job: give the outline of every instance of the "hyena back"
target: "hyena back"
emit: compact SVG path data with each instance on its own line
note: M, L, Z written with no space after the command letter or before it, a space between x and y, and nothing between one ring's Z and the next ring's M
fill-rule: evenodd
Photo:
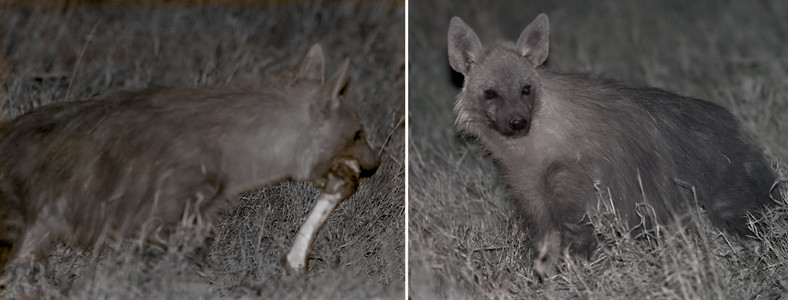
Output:
M351 160L356 162L356 178L372 176L379 164L377 156L364 139L362 127L347 90L350 83L347 60L330 80L325 80L323 54L319 45L314 45L299 65L285 74L263 83L250 85L201 88L163 88L117 94L102 99L52 105L24 115L0 127L0 235L3 264L10 259L23 261L43 257L57 241L89 248L136 233L148 237L149 242L162 241L188 213L210 228L209 219L240 193L290 180L312 182L323 191L348 196L355 191L355 183L348 185L328 184L336 165Z
M597 189L609 190L615 208L632 229L650 230L655 223L669 223L684 216L695 197L716 226L738 234L746 234L747 213L758 215L758 211L780 195L771 192L775 176L754 141L740 128L732 115L722 107L706 101L681 96L655 88L626 86L610 80L583 75L552 73L544 64L548 55L548 18L543 13L526 27L515 44L503 42L488 48L483 47L475 33L457 16L451 20L448 36L450 66L465 76L464 85L458 96L455 108L457 131L475 137L497 162L506 184L536 244L535 270L541 277L551 270L556 257L566 248L576 255L590 256L596 245L592 227L585 220L586 212L596 207Z

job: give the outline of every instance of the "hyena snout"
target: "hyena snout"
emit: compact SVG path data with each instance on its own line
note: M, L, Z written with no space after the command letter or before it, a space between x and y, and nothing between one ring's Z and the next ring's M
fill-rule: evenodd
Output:
M498 132L505 136L512 137L522 136L528 133L530 126L530 119L521 115L517 115L506 118L504 118L497 124L496 129Z
M527 129L529 123L527 119L523 117L515 117L509 121L509 125L510 129L517 132L522 130Z
M359 171L358 177L361 178L369 177L373 176L378 168L380 163L377 155L373 149L369 145L360 130L349 144L346 145L345 149L338 154L334 159L344 160L349 159L358 163Z
M380 162L377 155L367 143L363 138L360 142L356 143L356 148L357 148L355 157L359 164L361 171L360 176L361 178L370 177L374 175L380 164Z
M373 176L379 165L379 161L376 155L373 151L366 143L366 141L355 141L337 156L333 158L325 176L326 181L322 191L332 194L338 194L347 197L354 193L358 190L359 179Z

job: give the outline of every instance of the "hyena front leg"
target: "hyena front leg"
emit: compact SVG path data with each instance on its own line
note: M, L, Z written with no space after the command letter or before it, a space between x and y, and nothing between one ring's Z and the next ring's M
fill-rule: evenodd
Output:
M562 242L561 233L556 230L551 230L543 234L535 239L536 251L536 255L533 262L533 268L538 277L543 280L553 275L556 262L562 251L561 246Z
M358 181L361 170L357 161L350 159L343 161L336 165L329 171L327 184L316 201L315 205L307 219L298 232L291 248L284 261L285 267L290 271L296 273L304 273L308 266L308 261L307 257L313 246L314 241L320 229L338 204L351 196L357 189Z
M587 223L572 223L560 225L560 230L552 230L537 235L535 241L536 249L536 253L533 264L534 272L543 280L555 274L558 258L568 253L579 257L590 258L596 245L596 241L593 233L594 231L593 226Z
M195 166L184 166L168 169L164 173L159 180L150 202L145 202L150 207L141 215L136 217L138 221L127 219L126 224L139 224L140 228L128 228L139 233L138 246L147 248L156 251L166 251L171 243L171 237L178 232L184 232L195 233L203 237L209 237L213 232L212 218L222 208L227 206L227 200L222 194L225 184L217 174L208 171L210 167L199 165ZM128 214L126 218L134 218Z
M540 189L543 193L540 201L546 209L541 221L547 224L540 224L535 238L537 254L534 263L534 271L543 279L552 274L558 258L568 252L575 256L589 258L596 246L593 226L588 222L587 211L588 197L593 196L592 179L583 172L578 172L582 167L576 164L559 161L550 164L543 172L543 180Z

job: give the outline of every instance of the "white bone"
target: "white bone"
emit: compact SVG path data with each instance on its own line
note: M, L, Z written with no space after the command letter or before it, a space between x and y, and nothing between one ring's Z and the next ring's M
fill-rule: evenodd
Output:
M330 193L321 193L316 201L315 205L307 219L298 232L291 248L286 257L285 263L285 267L294 272L301 273L305 273L307 266L307 257L317 235L320 229L343 197L340 193L328 194Z
M361 172L360 166L358 162L355 160L351 160L353 159L344 161L345 165L346 165L352 169L356 174L360 174Z

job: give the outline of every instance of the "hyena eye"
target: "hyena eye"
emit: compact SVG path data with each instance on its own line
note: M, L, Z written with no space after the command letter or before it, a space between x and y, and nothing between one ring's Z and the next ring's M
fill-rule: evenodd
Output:
M484 91L484 98L490 100L488 99L493 99L498 97L497 93L495 91L488 89Z
M358 141L362 139L363 134L361 130L359 130L355 133L354 137L354 141Z
M523 95L530 95L531 93L531 85L526 85L522 87L521 94Z

